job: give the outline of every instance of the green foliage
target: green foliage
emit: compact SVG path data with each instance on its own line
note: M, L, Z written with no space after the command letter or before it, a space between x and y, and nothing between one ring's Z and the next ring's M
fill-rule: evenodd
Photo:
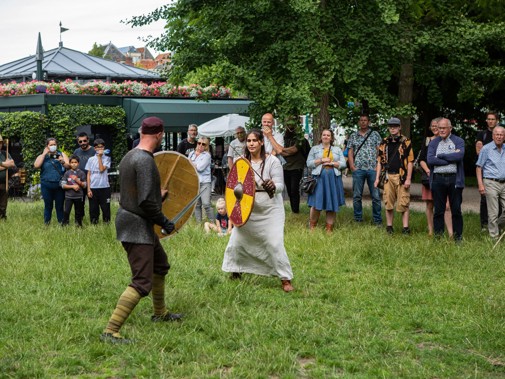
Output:
M505 253L503 243L495 250L480 230L478 214L465 214L465 242L459 247L449 240L433 241L426 234L424 213L411 212L412 236L391 236L371 225L352 224L352 208L344 208L338 213L335 232L329 237L321 228L310 234L306 228L308 209L304 204L298 216L287 212L285 242L293 269L295 291L289 294L282 293L279 279L247 275L240 281L232 281L220 269L228 238L207 235L192 220L172 238L162 241L172 266L166 281L166 298L170 311L186 313L184 322L167 324L151 323L152 306L150 296L142 299L123 327L122 334L136 340L134 345L116 346L101 343L98 338L131 274L125 252L115 237L114 224L90 226L85 219L85 228L43 226L43 202L10 201L8 219L2 226L0 277L7 278L1 285L0 376L8 378L396 378L501 378L505 375L504 282ZM401 220L395 219L395 228L401 229ZM115 200L112 205L114 215L118 207ZM364 209L365 216L371 214L370 207Z
M36 112L23 111L25 112L0 113L0 129L1 133L4 137L19 139L22 145L22 150L23 158L27 172L27 180L31 181L31 175L34 171L33 164L36 158L44 148L45 140L48 135L48 128L47 117L43 114Z
M95 42L93 45L92 49L87 53L90 55L95 56L103 59L106 46L104 45L99 45Z
M46 138L52 137L57 138L61 151L74 152L76 127L83 125L105 125L111 127L115 145L111 148L113 160L118 162L127 151L126 138L125 113L122 107L106 107L99 105L62 105L48 106L48 115L35 112L16 112L0 114L0 132L4 137L20 139L22 146L23 161L27 170L27 185L31 184L34 171L33 164L36 158L44 150Z
M73 105L61 104L59 105L49 106L48 115L48 120L51 126L52 135L56 137L63 149L75 146L75 134L77 126L86 125L101 125L110 127L113 137L113 145L111 148L112 157L113 161L118 162L126 154L127 150L126 138L127 134L125 122L125 113L123 107L111 107L99 105Z
M179 0L145 15L132 18L127 22L133 26L142 26L156 20L166 20L166 32L150 42L159 50L172 50L173 58L170 79L179 84L195 78L230 86L239 93L243 93L256 102L251 115L257 120L262 112L275 110L280 118L296 114L313 113L317 127L329 122L328 114L344 116L348 113L345 104L350 100L359 100L366 112L387 117L394 115L415 116L416 128L423 128L431 118L447 113L461 115L461 119L481 116L482 109L505 109L505 99L503 95L505 72L502 62L505 57L505 47L502 37L505 33L504 2L495 0L464 1L460 0L374 0L315 1L307 0L226 0L213 2L201 0ZM398 105L400 71L403 64L414 64L414 85L408 89L413 96L412 104Z

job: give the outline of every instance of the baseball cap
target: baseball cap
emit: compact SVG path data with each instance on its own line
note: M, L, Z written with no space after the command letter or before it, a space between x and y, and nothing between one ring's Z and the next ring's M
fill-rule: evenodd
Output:
M399 118L393 117L388 120L388 125L401 125L401 122Z
M152 116L154 117L149 117L144 119L142 122L141 126L140 131L142 134L151 134L151 135L159 133L164 131L163 122L160 118L156 117Z

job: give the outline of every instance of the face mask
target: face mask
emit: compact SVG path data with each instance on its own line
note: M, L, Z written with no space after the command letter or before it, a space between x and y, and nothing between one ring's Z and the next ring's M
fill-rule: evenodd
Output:
M53 153L57 150L57 146L56 145L52 145L50 146L49 147L49 151Z

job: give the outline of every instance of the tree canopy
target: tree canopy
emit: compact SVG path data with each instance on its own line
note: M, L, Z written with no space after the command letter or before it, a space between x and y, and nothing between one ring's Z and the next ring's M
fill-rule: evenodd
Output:
M505 56L504 24L505 6L499 0L417 0L220 0L180 0L145 15L137 16L128 21L132 26L142 26L161 19L166 20L166 32L149 43L158 50L173 51L172 69L166 74L175 84L197 79L202 85L214 83L229 86L255 100L254 117L265 111L276 110L280 118L303 113L313 113L316 128L328 127L331 117L343 118L349 116L348 101L355 101L362 105L355 110L388 117L394 115L416 118L421 126L424 120L445 113L459 119L475 117L486 108L503 109L505 69L502 63Z

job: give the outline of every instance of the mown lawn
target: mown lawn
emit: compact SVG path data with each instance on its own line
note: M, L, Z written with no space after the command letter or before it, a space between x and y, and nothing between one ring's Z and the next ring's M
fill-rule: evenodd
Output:
M101 343L98 338L120 294L128 283L130 273L123 250L115 238L114 225L85 226L81 231L75 227L43 226L43 203L10 201L8 222L0 224L0 378L299 378L505 378L505 241L496 250L485 234L480 233L478 214L465 214L464 244L457 246L450 240L433 241L425 235L425 214L412 213L412 236L388 235L370 224L358 225L352 223L352 207L339 212L336 231L329 237L321 230L311 234L305 229L309 210L304 206L299 216L287 211L286 246L293 267L295 292L283 294L278 279L246 275L242 281L232 281L220 270L227 239L204 235L200 227L191 221L172 239L163 241L172 265L167 281L167 299L172 311L186 313L182 323L154 324L150 322L151 299L143 299L123 328L122 334L137 341L133 345L117 346ZM366 208L367 222L372 210Z

